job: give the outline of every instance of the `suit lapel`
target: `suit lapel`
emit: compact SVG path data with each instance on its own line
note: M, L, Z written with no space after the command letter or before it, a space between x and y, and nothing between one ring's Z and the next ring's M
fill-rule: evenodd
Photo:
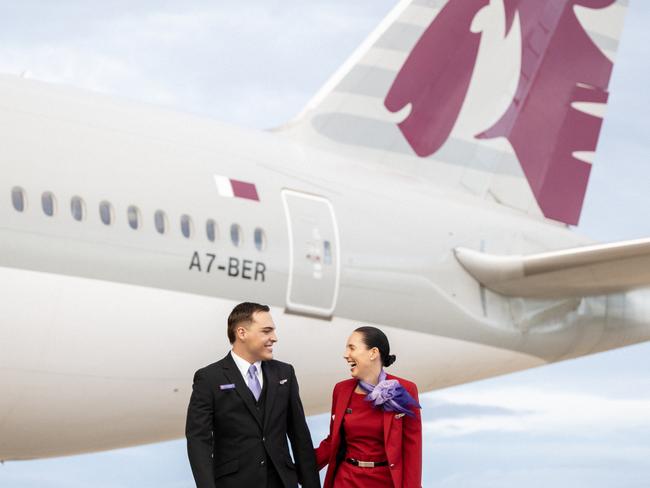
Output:
M390 411L384 411L383 416L384 414L384 445L387 446L389 445L389 441L390 431L392 425L392 421L394 417L395 413Z
M264 425L268 425L269 418L278 387L278 378L273 363L262 361L262 369L266 376L265 379L266 394L264 418Z
M395 415L395 412L389 411L384 411L383 416L384 414L384 445L387 446L389 445L389 437L393 419ZM387 375L386 379L392 379L392 375Z
M338 440L341 426L345 413L345 411L356 386L356 382L352 381L344 384L339 392L335 407L333 429L332 434L337 438L336 444L338 450Z
M236 386L235 390L249 410L251 414L261 428L263 427L258 416L256 406L254 402L254 398L250 390L245 382L230 353L224 358L224 361L222 367L224 371L224 375Z

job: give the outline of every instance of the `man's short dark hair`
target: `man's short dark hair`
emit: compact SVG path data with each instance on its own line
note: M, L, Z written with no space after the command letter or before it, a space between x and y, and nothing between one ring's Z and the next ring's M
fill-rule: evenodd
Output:
M228 318L228 325L227 330L228 338L231 344L235 343L236 335L236 329L238 325L244 322L248 324L252 323L253 319L253 315L257 312L269 312L270 308L266 305L250 302L243 302L234 307Z

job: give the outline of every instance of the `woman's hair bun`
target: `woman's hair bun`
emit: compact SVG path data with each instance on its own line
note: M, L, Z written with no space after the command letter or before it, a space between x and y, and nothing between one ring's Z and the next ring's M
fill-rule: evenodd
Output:
M387 367L394 363L396 359L396 356L391 354L392 355L388 355L386 359L384 361L384 366Z

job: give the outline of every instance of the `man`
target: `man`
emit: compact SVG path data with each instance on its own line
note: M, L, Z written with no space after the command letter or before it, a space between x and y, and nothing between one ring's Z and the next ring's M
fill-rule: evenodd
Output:
M273 345L277 340L274 323L268 306L246 302L235 306L228 319L228 337L233 349L225 358L196 372L187 416L186 431L189 458L197 488L295 488L299 481L304 488L320 487L311 437L306 422L293 366L273 360ZM291 460L287 440L287 434L291 442L295 463Z

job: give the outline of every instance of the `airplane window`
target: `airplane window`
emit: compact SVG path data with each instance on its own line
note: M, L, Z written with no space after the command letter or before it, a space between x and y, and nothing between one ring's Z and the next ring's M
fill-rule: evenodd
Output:
M208 239L210 242L214 242L218 237L218 228L215 221L212 219L208 219L206 223L206 232Z
M165 213L161 210L156 210L154 217L154 221L156 229L160 234L165 234L167 227L167 218Z
M255 247L260 251L264 251L266 247L266 239L265 232L260 228L256 228L254 232L254 237Z
M25 211L26 203L25 193L23 189L19 187L14 187L12 190L12 203L16 211L21 212Z
M243 238L242 233L241 227L237 224L232 224L230 228L230 230L231 240L234 246L239 247L242 243Z
M136 206L130 205L127 210L127 214L129 226L133 229L138 229L140 225L140 211Z
M193 228L191 217L185 214L181 216L181 230L184 237L189 238L190 238L192 234Z
M71 200L71 213L74 219L81 222L85 216L85 205L82 199L78 196L73 196Z
M41 201L42 205L43 212L48 216L53 216L55 211L55 200L53 194L50 192L43 192Z
M326 265L332 264L332 253L331 244L329 240L324 240L323 242L324 254L324 264L328 264Z
M109 201L102 201L99 208L101 221L106 225L111 225L113 222L113 216L114 214L112 206Z

